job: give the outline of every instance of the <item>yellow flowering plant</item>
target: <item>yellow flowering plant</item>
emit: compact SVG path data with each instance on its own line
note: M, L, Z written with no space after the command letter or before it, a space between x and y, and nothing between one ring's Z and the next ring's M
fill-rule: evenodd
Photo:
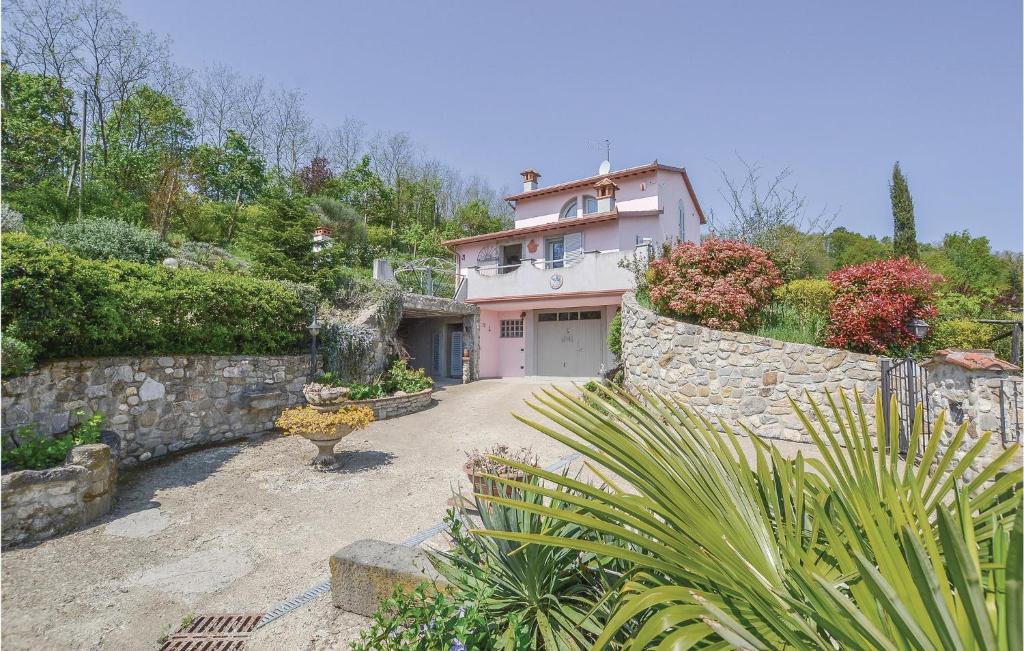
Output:
M353 430L362 429L374 420L373 410L368 407L360 406L345 407L334 411L319 411L307 406L284 410L274 423L286 434L305 433L323 435L331 435L339 425L347 425Z

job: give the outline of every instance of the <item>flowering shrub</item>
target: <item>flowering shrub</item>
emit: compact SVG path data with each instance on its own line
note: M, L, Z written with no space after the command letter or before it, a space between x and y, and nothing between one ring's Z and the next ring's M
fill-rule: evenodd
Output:
M334 434L336 426L347 425L353 430L363 429L374 420L373 410L367 407L347 407L330 412L322 412L307 406L284 410L274 423L287 435L299 433L326 435Z
M652 302L659 313L694 321L708 327L725 330L739 330L756 325L762 310L771 300L773 290L782 284L780 272L764 250L742 242L712 239L699 245L688 242L679 243L664 256L651 263L648 274L649 290Z
M942 277L930 272L927 268L904 257L890 260L879 260L843 268L832 272L828 277L836 293L830 305L830 322L825 343L830 346L871 353L895 352L914 343L916 339L906 324L915 317L926 320L935 318L934 292Z

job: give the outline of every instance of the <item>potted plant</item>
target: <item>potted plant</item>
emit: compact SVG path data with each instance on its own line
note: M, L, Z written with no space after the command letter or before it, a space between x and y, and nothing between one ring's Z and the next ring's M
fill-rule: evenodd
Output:
M335 463L333 450L336 444L351 432L365 427L374 420L373 411L367 407L355 406L338 408L332 411L324 411L307 406L287 409L274 422L287 435L296 434L305 438L318 447L318 453L311 462L315 467L323 469L333 467Z
M499 444L484 451L474 450L469 454L463 469L473 488L473 493L489 496L500 496L502 491L497 481L489 476L524 482L528 480L528 473L490 457L496 457L537 467L540 458L530 448L524 447L514 451L507 445ZM514 486L505 484L503 493L507 497L513 497Z
M314 382L309 383L303 386L303 393L308 403L315 406L328 406L339 405L347 399L351 389L344 385L330 373L324 373Z

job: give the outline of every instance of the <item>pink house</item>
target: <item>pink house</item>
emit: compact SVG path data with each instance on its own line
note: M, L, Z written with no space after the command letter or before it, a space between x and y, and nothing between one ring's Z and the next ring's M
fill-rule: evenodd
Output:
M540 174L531 168L523 172L524 191L505 198L514 205L514 229L445 242L456 254L458 272L464 279L459 299L479 307L478 377L503 377L528 375L587 377L613 365L614 359L606 344L608 325L618 310L623 293L632 288L632 273L618 264L637 255L647 255L650 246L680 240L698 242L705 219L685 169L655 162L613 172L605 162L596 176L545 187L539 185Z

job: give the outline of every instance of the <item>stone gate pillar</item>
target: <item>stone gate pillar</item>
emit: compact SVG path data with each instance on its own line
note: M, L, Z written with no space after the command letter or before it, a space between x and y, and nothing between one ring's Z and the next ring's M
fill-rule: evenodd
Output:
M943 437L939 453L940 457L961 424L967 422L967 435L956 457L958 461L985 431L993 433L985 450L972 464L971 477L1014 442L1020 440L1024 402L1024 392L1020 367L997 358L991 349L943 349L935 352L932 358L920 364L928 370L928 389L932 421L942 411L947 411L945 431L932 434Z

